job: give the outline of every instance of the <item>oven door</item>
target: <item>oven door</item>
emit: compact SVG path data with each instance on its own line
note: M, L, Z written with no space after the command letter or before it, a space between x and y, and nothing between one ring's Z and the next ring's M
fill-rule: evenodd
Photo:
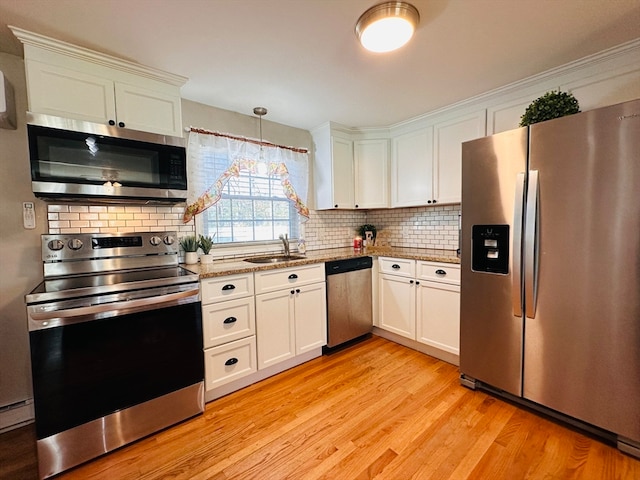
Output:
M74 308L60 310L59 318L49 307L48 319L35 320L30 312L30 339L37 435L39 440L204 381L204 371L201 304L197 294L167 301L167 295L120 301L76 308L80 316L74 316ZM134 304L132 308L124 308L127 303ZM98 309L91 314L91 308Z

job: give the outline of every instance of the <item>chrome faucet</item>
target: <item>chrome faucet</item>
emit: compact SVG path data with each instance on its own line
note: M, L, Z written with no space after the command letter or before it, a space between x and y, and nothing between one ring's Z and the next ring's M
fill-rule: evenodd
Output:
M283 243L284 251L284 255L288 257L289 255L290 257L290 249L288 235L287 233L283 234L280 234L279 238Z

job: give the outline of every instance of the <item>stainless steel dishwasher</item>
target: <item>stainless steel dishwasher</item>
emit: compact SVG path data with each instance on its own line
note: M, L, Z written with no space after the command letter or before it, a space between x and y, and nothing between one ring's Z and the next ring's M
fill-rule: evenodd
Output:
M327 295L328 340L327 349L332 348L369 333L372 329L372 257L358 257L349 259L325 262Z

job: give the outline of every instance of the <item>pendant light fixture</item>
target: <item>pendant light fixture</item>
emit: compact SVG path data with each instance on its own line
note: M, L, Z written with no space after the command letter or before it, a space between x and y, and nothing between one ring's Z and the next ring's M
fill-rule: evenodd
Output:
M259 153L258 172L264 176L268 171L268 167L264 159L263 146L262 123L262 117L267 114L267 109L264 107L255 107L252 112L259 117L259 128L260 140Z
M388 1L374 6L363 13L356 24L355 33L364 48L372 52L381 53L392 51L401 47L409 41L418 25L420 17L417 8L410 4L400 1Z

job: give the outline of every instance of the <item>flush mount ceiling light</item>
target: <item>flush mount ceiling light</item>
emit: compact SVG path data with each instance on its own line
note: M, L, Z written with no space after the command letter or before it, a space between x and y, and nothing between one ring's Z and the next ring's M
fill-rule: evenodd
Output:
M356 35L365 49L378 53L393 51L405 45L411 38L418 25L420 17L417 9L411 4L400 1L388 1L374 6L363 13L356 24L355 31Z

